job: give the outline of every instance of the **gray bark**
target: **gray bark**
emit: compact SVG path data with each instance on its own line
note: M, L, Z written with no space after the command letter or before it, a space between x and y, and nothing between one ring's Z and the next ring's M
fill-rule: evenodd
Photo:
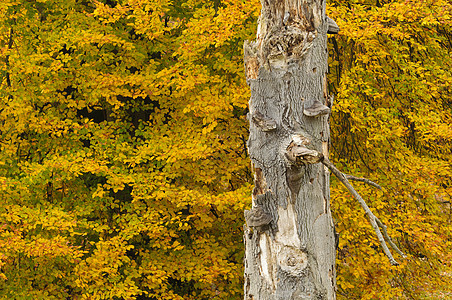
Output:
M330 172L319 161L328 156L330 99L327 90L327 33L338 33L337 23L325 16L325 0L261 0L262 6L256 42L245 42L244 48L246 75L251 92L249 120L250 124L250 134L248 148L255 174L255 186L252 197L252 209L245 212L246 221L244 238L245 242L245 300L296 299L335 299L335 248L334 225L331 217L329 188Z

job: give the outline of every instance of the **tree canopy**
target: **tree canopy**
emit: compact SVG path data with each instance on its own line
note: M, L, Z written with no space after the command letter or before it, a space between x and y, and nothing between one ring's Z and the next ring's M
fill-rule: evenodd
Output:
M2 0L0 4L0 166L0 297L6 299L222 299L242 299L243 210L251 205L252 177L246 150L248 89L243 70L243 41L254 39L260 4L257 0L166 1L160 0ZM450 296L452 249L451 201L452 83L452 4L442 0L367 0L330 1L326 12L341 28L339 35L330 38L330 90L335 96L332 114L332 160L347 173L372 179L383 187L382 191L356 182L355 186L377 215L387 224L391 236L408 256L397 268L388 263L361 209L339 182L332 181L332 204L340 238L338 249L338 299L426 299Z

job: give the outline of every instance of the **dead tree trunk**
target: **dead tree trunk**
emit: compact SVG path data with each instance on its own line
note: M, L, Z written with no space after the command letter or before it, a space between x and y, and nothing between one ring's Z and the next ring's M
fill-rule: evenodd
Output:
M244 56L247 81L251 89L250 110L250 133L248 148L255 174L255 186L252 197L252 209L244 212L246 220L245 233L245 300L302 299L335 299L335 246L334 227L330 210L329 182L330 178L329 170L319 162L327 156L330 135L328 122L331 104L327 89L327 33L337 33L337 25L325 15L325 0L261 0L262 8L256 41L244 43Z

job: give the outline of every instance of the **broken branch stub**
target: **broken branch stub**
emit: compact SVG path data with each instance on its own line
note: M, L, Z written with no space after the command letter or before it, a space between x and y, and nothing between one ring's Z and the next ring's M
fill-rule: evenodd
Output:
M326 19L327 17L328 28L327 33L330 34L338 34L339 30L340 30L338 25L337 24L334 20L327 16Z
M323 159L323 154L315 150L312 150L306 147L310 144L310 140L304 136L298 135L293 137L292 141L287 148L285 155L289 162L293 164L299 165L308 164L313 164L321 162Z

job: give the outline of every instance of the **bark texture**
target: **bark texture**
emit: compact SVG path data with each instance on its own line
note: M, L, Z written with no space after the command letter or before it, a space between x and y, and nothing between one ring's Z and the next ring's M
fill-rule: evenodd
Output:
M325 0L261 0L262 6L256 42L245 42L244 49L247 81L251 89L250 110L250 133L248 148L255 174L255 187L252 197L252 209L244 212L247 223L245 227L245 300L294 299L335 299L335 252L334 227L330 211L329 170L319 163L323 156L328 157L330 99L327 92L327 32L337 31L334 21L325 16Z

